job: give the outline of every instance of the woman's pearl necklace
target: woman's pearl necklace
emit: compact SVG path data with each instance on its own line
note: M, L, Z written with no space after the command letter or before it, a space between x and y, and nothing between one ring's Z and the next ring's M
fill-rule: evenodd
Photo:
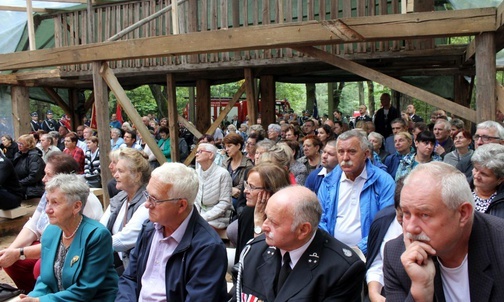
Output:
M63 239L67 240L73 238L75 235L80 226L83 219L83 217L81 214L81 219L78 225L73 233L69 236L65 236L64 232L62 233Z

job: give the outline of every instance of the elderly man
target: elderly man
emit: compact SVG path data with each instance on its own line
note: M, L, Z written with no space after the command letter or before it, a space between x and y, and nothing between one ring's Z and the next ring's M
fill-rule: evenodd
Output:
M225 247L217 233L198 213L193 204L198 191L198 177L194 170L179 163L166 163L153 171L146 189L146 200L145 205L149 210L149 221L145 221L130 260L130 264L120 279L117 301L225 301L227 296L225 277L227 265L227 257Z
M451 152L451 151L455 150L454 142L450 136L451 130L451 125L449 121L444 119L438 119L434 125L433 132L436 139L436 142L434 150L435 153L443 158L446 154Z
M485 121L478 124L476 132L473 138L474 140L476 150L479 146L490 143L497 143L504 144L504 127L500 124L494 121Z
M376 132L382 134L385 138L389 136L392 132L391 126L390 122L395 119L401 117L398 111L395 107L391 106L391 98L389 93L383 93L380 98L382 108L377 111L374 118L374 123L376 127Z
M241 283L236 286L242 301L345 301L360 301L361 289L365 271L364 264L350 248L321 230L317 229L322 210L315 194L305 187L299 186L291 186L283 189L274 194L268 201L265 212L267 218L262 225L264 234L254 239L244 250L240 258L240 264L243 273L240 277Z
M44 162L47 162L47 159L51 153L60 153L62 152L58 147L54 146L54 138L49 134L44 134L40 137L41 149L43 154L42 159L43 157Z
M357 246L365 255L367 251L367 238L371 224L376 213L394 202L394 196L395 182L389 174L372 164L368 157L370 153L367 138L357 130L351 130L343 133L338 137L336 146L339 165L329 174L323 180L318 192L318 197L322 205L323 212L319 227L349 246Z
M401 196L400 206L403 212L403 235L386 244L384 262L386 301L504 301L504 256L502 252L504 248L504 224L502 219L489 215L475 213L472 194L464 174L447 164L436 161L419 166L411 172L405 181Z

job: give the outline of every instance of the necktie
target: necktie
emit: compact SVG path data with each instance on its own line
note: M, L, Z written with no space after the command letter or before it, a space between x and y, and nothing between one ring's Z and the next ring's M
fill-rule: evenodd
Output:
M286 252L283 257L283 264L280 270L277 283L277 293L279 292L289 275L291 271L290 262L291 261L289 252Z

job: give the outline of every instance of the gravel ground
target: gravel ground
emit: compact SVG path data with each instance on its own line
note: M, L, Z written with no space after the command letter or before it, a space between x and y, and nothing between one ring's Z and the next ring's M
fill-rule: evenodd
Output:
M7 247L15 238L15 236L8 236L0 238L0 249L3 249ZM5 272L3 269L0 269L0 283L5 283L15 286L15 285L10 278Z

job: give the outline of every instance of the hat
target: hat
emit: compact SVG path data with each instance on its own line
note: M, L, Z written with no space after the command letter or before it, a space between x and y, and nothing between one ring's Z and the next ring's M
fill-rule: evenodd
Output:
M47 116L49 114L53 114L53 111L51 110L47 110L47 114L46 112Z
M36 112L32 112L30 115L33 117L38 117L38 113Z

